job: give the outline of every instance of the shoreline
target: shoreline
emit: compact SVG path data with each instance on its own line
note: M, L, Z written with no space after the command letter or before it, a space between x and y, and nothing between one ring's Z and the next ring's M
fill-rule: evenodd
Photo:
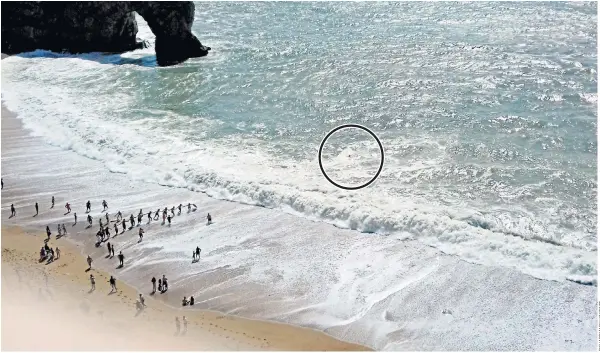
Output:
M217 214L217 225L210 228L211 236L198 222L194 223L194 213L176 220L172 229L156 230L155 223L144 238L143 248L136 246L137 235L129 232L114 239L119 249L125 249L127 267L115 273L114 262L104 261L105 247L94 248L88 238L93 238L93 231L69 230L68 239L78 246L82 255L92 253L95 265L135 288L147 289L151 275L161 276L156 267L170 279L170 290L159 299L175 310L182 297L194 293L199 310L243 317L259 317L259 321L274 323L293 322L296 327L323 327L324 334L371 345L377 349L415 350L500 349L520 347L559 347L568 350L591 346L586 328L595 326L596 319L590 320L589 310L595 307L588 289L581 289L565 283L549 283L511 269L470 264L410 241L399 241L337 229L327 224L317 224L272 210L213 199L185 189L175 190L133 180L127 175L106 173L104 164L65 149L47 145L41 138L32 136L22 125L22 120L11 113L20 126L5 133L6 111L3 104L3 136L10 148L3 147L3 167L17 177L25 177L25 181L13 179L2 193L17 204L19 215L29 212L35 199L45 202L50 193L56 194L58 208L68 200L80 211L83 199L92 196L96 203L106 196L113 214L122 205L126 205L125 214L156 203L157 196L163 203L190 197L201 207ZM285 288L289 292L277 293L278 279L291 274L277 262L272 264L274 276L265 284L244 276L249 272L265 269L253 262L244 262L236 267L222 260L241 253L243 261L269 254L268 260L280 258L301 269L299 284L310 277L331 280L312 289L313 282L298 288ZM190 245L201 243L203 263L194 268L193 274L180 275L180 268L189 268L188 249L180 249L171 240ZM27 223L42 234L45 224L49 224L54 233L56 222L67 223L64 216L51 215L47 212ZM300 247L304 242L320 249L318 256L306 258L302 247L300 258L288 248ZM262 229L247 220L263 213L270 220ZM506 330L497 323L515 315L514 328ZM363 259L374 254L379 262L371 269ZM555 317L533 315L544 306ZM240 233L241 240L222 238L223 233ZM109 187L115 184L119 185L119 202L111 198L116 192ZM190 236L182 240L171 238L167 231ZM262 232L266 227L284 230L273 235ZM60 165L63 159L77 168L71 170ZM490 307L490 298L500 299L499 307ZM307 238L296 241L287 234L299 234ZM261 247L268 249L263 253L245 253ZM580 322L571 327L561 326L576 319ZM7 218L7 201L3 205L3 220ZM544 324L531 326L532 316ZM353 272L360 274L356 279L343 276ZM481 317L473 314L482 310L490 313ZM332 267L315 275L311 270ZM88 184L106 186L95 191ZM176 250L162 251L165 243ZM311 291L326 295L307 297ZM238 223L237 228L227 227L226 223ZM79 218L83 224L86 216L82 213ZM464 332L455 330L472 325ZM362 248L380 252L362 252ZM253 238L244 233L259 234ZM144 257L144 263L135 260Z
M10 227L2 226L2 276L5 281L2 296L5 303L14 301L15 276L13 273L17 268L19 284L24 281L30 288L32 279L39 293L44 293L48 302L59 301L60 305L55 303L56 308L64 305L71 311L84 302L102 312L106 310L123 312L113 324L118 321L120 325L129 329L140 325L140 319L153 323L142 328L146 334L154 327L158 330L152 335L160 334L155 343L170 340L164 348L137 347L143 342L134 342L130 349L173 349L173 345L179 350L284 350L322 351L368 350L367 348L344 342L318 331L284 324L243 318L205 310L187 310L187 308L176 308L145 294L146 308L140 311L136 309L134 303L137 299L138 290L117 279L118 292L114 295L105 296L110 298L119 297L117 301L108 302L103 296L110 289L106 281L109 275L103 271L95 268L87 273L85 260L78 252L79 248L63 237L58 240L52 238L49 243L52 248L59 246L61 250L61 257L50 264L38 263L35 258L36 249L45 237L40 233L18 227ZM186 315L189 329L182 342L174 342L170 335L164 335L159 331L171 330L175 331L174 316L180 317ZM22 349L4 329L12 327L12 317L8 314L3 314L3 334L3 349ZM87 276L91 273L95 275L97 288L94 292L88 291L90 285ZM87 313L86 324L96 324L93 314ZM19 296L35 296L33 292L18 291ZM42 273L46 278L43 282L34 272ZM67 349L56 345L53 349ZM84 337L90 332L82 332ZM45 304L43 310L49 310ZM90 348L89 343L85 343L86 347ZM33 322L35 318L27 317Z

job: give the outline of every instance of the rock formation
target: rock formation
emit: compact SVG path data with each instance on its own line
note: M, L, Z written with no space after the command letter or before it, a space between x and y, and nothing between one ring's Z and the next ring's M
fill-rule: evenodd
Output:
M112 2L72 2L13 1L1 3L1 11L2 53L12 54L40 49L62 52L80 53L91 52L121 52L133 50L145 45L136 39L137 27L134 11L145 19L156 37L155 49L158 65L165 66L180 63L192 57L206 56L211 48L203 46L191 31L194 18L195 5L189 1L177 2L122 1Z

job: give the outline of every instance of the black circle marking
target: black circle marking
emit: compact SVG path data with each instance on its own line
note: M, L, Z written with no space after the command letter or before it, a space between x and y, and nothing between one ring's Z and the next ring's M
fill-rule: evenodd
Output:
M365 127L361 125L355 124L345 124L337 127L330 131L325 137L322 141L319 150L318 154L319 164L320 169L325 178L332 184L339 188L347 190L356 190L361 189L368 186L376 180L380 174L382 170L384 163L384 150L382 145L380 141L376 135L372 131ZM374 177L367 182L361 185L355 186L344 186L337 183L330 178L326 173L323 167L322 160L322 151L325 143L330 136L336 132L346 128L357 128L367 132L375 139L379 147L381 154L381 159L379 168L377 172Z

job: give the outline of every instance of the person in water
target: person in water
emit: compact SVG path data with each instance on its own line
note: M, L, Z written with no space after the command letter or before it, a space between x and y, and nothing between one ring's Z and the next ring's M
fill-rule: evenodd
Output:
M138 227L141 223L142 219L142 213L140 213L141 214L138 214L137 221Z
M87 219L90 226L92 225L93 220L91 216L91 215L88 214Z
M57 226L58 236L61 236L62 235L62 231L61 226L59 223Z
M67 235L67 231L65 225L66 224L62 224L62 227L63 235Z
M178 207L178 215L181 215L182 209L182 205L180 202L180 205Z
M210 224L212 223L212 218L210 214L211 213L208 213L207 218L207 223Z
M124 218L122 221L122 229L123 227L122 233L125 232L126 228L126 221Z
M86 203L86 213L92 212L91 211L91 202L88 200Z
M71 212L71 207L69 203L68 202L65 204L65 208L67 209L67 214Z
M36 215L35 213L36 217L37 216L39 212L39 209L37 201L35 204Z
M11 217L15 217L16 215L16 210L13 203L12 205L11 203Z
M139 230L139 241L140 243L143 239L143 236L144 232L143 228L140 227Z
M118 256L119 262L121 267L125 266L124 265L124 254L123 256L122 252L121 250Z
M131 213L130 218L131 229L132 228L135 226L135 220L133 215Z
M200 257L201 250L198 246L196 249L196 256L199 261Z
M171 213L173 218L175 215L174 209L175 211L175 207L174 205L171 209Z
M149 211L147 215L148 217L148 222L149 224L152 220L151 214L152 212L153 211Z
M77 215L78 214L74 213L74 224L77 224Z
M105 216L107 224L107 225L110 224L109 215L110 214L106 213Z
M160 208L158 209L157 210L154 216L154 220L158 220L159 219L160 209Z
M103 211L105 211L108 207L106 200L103 200L102 203L103 207Z
M47 239L49 240L51 236L51 232L49 226L46 227Z
M118 211L117 216L117 221L123 220L122 219L122 215L121 211Z
M167 218L169 226L171 225L171 221L172 217L170 214L168 217L167 215Z
M54 208L55 202L55 198L56 197L52 196L51 203L51 208Z

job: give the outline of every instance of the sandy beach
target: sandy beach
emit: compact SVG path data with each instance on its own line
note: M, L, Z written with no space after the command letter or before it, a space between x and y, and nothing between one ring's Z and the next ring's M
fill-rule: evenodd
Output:
M365 350L365 348L339 341L317 331L280 324L250 320L224 315L215 312L182 310L175 309L145 294L146 309L137 310L135 303L138 299L138 292L123 282L117 281L117 292L111 293L108 282L109 274L94 268L87 273L87 265L76 246L63 239L49 241L50 246L61 248L61 257L48 265L37 261L40 245L45 237L41 232L26 231L16 227L2 227L2 350L9 350L334 350ZM188 324L186 333L182 322L179 334L176 329L175 318L182 320L185 314ZM96 277L96 289L92 292L89 279L90 273Z

